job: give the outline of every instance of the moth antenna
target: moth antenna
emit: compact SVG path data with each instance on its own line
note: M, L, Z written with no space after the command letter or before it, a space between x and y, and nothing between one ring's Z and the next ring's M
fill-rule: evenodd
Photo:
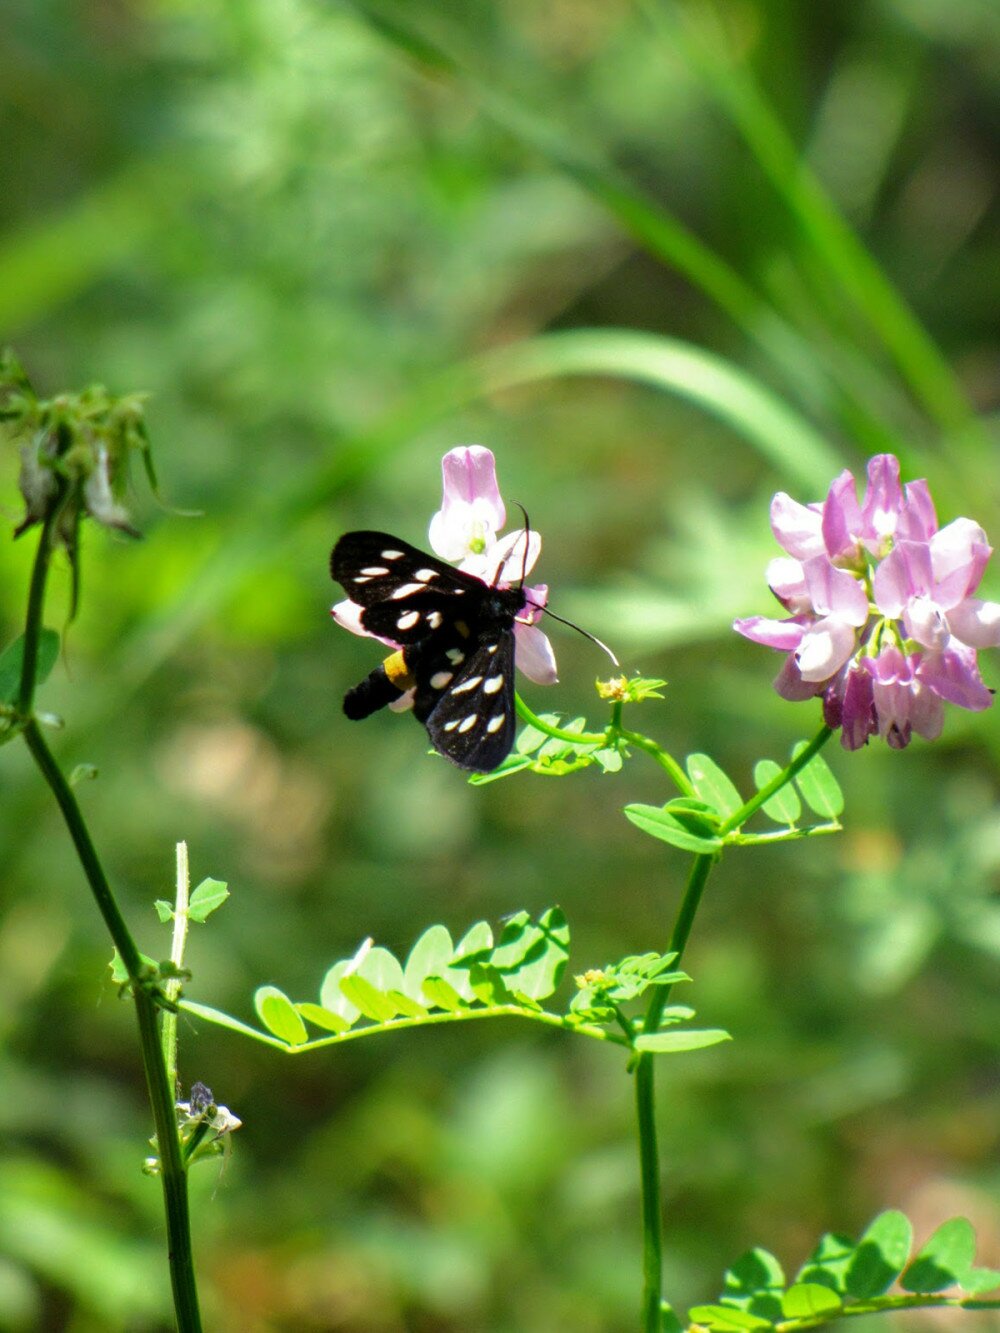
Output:
M615 666L620 667L620 662L609 646L594 635L573 622L556 614L547 606L540 606L529 599L526 599L528 605L542 612L557 621L573 629L592 642L605 652Z
M517 508L521 509L524 519L524 543L522 563L522 572L519 586L523 587L527 571L527 560L529 549L530 523L529 517L525 508L518 502L514 502Z

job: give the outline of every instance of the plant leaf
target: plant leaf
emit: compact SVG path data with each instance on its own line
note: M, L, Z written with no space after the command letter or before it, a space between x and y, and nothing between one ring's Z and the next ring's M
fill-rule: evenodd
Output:
M624 808L625 816L639 829L653 837L684 850L705 854L711 854L721 849L723 844L720 838L697 836L684 827L675 817L662 807L640 804L631 804Z
M793 784L789 782L765 802L761 808L768 817L777 823L789 826L794 825L801 815L801 802ZM768 759L760 759L754 767L754 781L759 792L783 771L775 761Z
M856 1248L851 1238L837 1233L824 1233L812 1254L797 1274L796 1281L824 1285L839 1293L844 1293L846 1274Z
M393 1001L358 971L342 976L339 983L342 994L366 1017L375 1022L384 1023L395 1017L398 1011Z
M703 1305L692 1307L688 1312L689 1322L719 1333L736 1333L743 1330L769 1329L773 1327L772 1322L733 1307L721 1305Z
M787 1318L807 1318L829 1314L841 1308L842 1303L838 1294L824 1284L803 1282L797 1282L787 1289L781 1301L782 1313Z
M828 819L836 819L842 813L844 806L843 794L832 772L821 755L816 754L796 776L794 781L806 805L817 814ZM792 757L797 757L807 746L807 741L802 741L793 746Z
M450 983L441 977L431 976L424 979L422 987L423 994L431 1007L438 1008L448 1011L455 1012L469 1007L460 995Z
M440 974L451 962L454 951L451 935L445 926L436 923L422 933L413 946L405 964L402 989L413 999L422 1002L423 995L422 984L426 976Z
M714 809L725 819L739 810L743 803L742 799L735 785L724 771L706 754L694 753L687 757L686 768L699 797Z
M223 904L230 895L226 883L212 878L205 878L192 892L189 902L188 914L191 921L204 922L210 914Z
M254 1007L262 1023L271 1033L293 1046L301 1045L308 1040L308 1034L302 1019L291 1000L279 988L272 986L261 986L254 994Z
M296 1004L295 1008L302 1017L316 1026L338 1035L348 1030L351 1025L346 1019L324 1007L310 1002L302 1002Z
M932 1294L961 1283L969 1275L975 1256L975 1234L971 1224L966 1218L956 1217L942 1224L932 1235L900 1278L900 1284L904 1290L917 1294Z
M345 959L334 964L326 973L320 991L320 1002L323 1008L343 1018L349 1025L354 1023L360 1015L358 1008L350 1002L340 989L340 980L354 970L354 959Z
M635 1048L642 1051L660 1054L670 1054L700 1049L731 1040L731 1034L721 1029L682 1030L641 1034L635 1038Z
M866 1299L883 1294L901 1273L909 1258L912 1242L912 1227L908 1218L899 1210L887 1210L873 1219L859 1240L845 1276L845 1290L856 1299Z
M18 694L24 654L24 636L23 634L0 653L0 702L10 704L15 702ZM36 685L42 684L48 677L58 657L61 637L52 629L42 628L39 635L36 665Z

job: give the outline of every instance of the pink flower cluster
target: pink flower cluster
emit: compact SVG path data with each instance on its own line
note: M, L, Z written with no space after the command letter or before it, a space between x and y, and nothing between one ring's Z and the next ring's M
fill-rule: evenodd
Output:
M854 751L877 733L893 748L905 748L913 732L934 740L942 729L944 701L978 712L992 704L992 692L982 683L977 664L977 648L1000 646L1000 605L974 596L992 551L982 527L962 517L939 529L933 502L924 479L900 485L898 459L886 453L870 459L865 497L859 504L854 476L846 470L832 483L825 502L802 505L781 492L771 502L771 529L787 555L772 560L766 573L772 592L791 615L782 621L758 616L735 620L733 628L749 639L788 654L774 685L781 697L795 701L822 695L825 723L842 728L843 747Z

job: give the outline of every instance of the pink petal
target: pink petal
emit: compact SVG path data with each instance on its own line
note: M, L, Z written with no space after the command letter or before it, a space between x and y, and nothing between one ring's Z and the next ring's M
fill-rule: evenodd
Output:
M533 529L528 533L527 550L525 546L525 530L513 531L497 541L489 551L483 571L480 575L487 583L503 586L518 583L534 567L541 550L542 540L540 534Z
M911 698L910 719L914 730L927 740L937 739L943 729L944 707L942 699L916 679L911 687Z
M1000 604L975 598L966 598L947 613L947 622L952 634L964 644L973 648L1000 647Z
M784 556L772 559L767 566L766 579L772 592L785 608L794 613L808 611L811 606L807 591L802 562L791 557Z
M917 678L942 699L973 711L981 711L992 704L993 696L983 683L979 674L975 650L964 646L953 640L951 646L942 652L924 654L917 669Z
M873 589L877 606L884 616L896 619L914 596L932 597L934 586L930 549L926 544L901 540L876 568L873 581Z
M802 559L826 553L822 535L822 507L816 504L807 506L795 501L784 492L778 492L772 499L770 510L771 527L777 541L789 555Z
M548 585L540 585L525 586L524 591L528 603L519 615L519 620L529 624L535 624L541 619L548 597Z
M786 620L779 620L758 616L736 619L732 624L735 631L754 642L782 651L793 651L798 648L807 624L812 623L804 618L794 618Z
M361 618L364 608L348 599L334 605L331 609L331 615L338 625L359 636L372 638L394 649L400 647L397 642L384 637L370 634L363 626Z
M869 613L868 597L861 583L849 571L836 568L825 555L805 561L803 567L808 592L814 609L820 616L833 615L847 624L858 628L867 621Z
M899 463L897 458L890 454L882 454L870 458L867 470L868 483L861 511L863 531L866 538L880 545L886 537L891 537L895 532L903 501L903 494L899 479Z
M950 634L948 618L930 598L919 596L912 599L903 612L903 622L907 635L924 647L930 649L939 649L945 646Z
M497 532L505 523L506 511L497 485L495 460L491 451L483 446L475 445L456 448L448 452L442 460L443 490L442 506L430 521L429 538L432 549L443 559L457 561L471 555L481 555L491 547Z
M368 632L361 624L361 615L364 608L350 600L345 600L333 605L330 613L336 623L350 632L360 636L369 637Z
M840 723L842 727L841 741L844 748L850 751L857 750L866 744L869 737L877 732L877 721L874 708L872 677L861 664L855 664L847 672L840 709Z
M959 518L934 534L929 545L935 581L937 585L935 599L945 610L949 609L977 589L992 551L983 529L971 519Z
M536 626L515 622L514 631L516 643L516 665L528 679L537 684L544 685L557 683L558 679L556 662L551 644L546 634Z
M855 552L858 534L861 530L861 511L857 499L855 478L846 468L831 484L822 512L822 533L826 552L830 558L852 556Z
M819 621L805 632L796 654L796 660L803 680L818 682L828 680L848 660L856 645L855 630L837 617L830 616Z
M803 680L795 659L795 653L790 653L773 683L776 692L787 701L797 702L816 697L823 687L813 682L807 682Z
M937 518L935 509L926 480L920 479L906 484L904 488L905 498L896 529L896 538L916 541L927 541L937 530Z

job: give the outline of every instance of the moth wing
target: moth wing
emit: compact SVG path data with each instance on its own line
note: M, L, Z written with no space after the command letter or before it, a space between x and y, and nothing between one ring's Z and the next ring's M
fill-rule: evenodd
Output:
M354 531L341 536L331 553L331 573L334 580L340 583L351 600L364 607L372 607L385 601L402 601L418 593L433 592L459 597L485 589L486 584L389 534L376 531Z
M460 767L477 772L490 772L500 764L510 751L516 728L514 696L514 638L511 628L483 627L473 649L454 677L439 690L440 696L424 719L428 734L435 749ZM417 674L416 716L421 717L421 704L429 702L428 691L433 690L433 678L421 667Z

